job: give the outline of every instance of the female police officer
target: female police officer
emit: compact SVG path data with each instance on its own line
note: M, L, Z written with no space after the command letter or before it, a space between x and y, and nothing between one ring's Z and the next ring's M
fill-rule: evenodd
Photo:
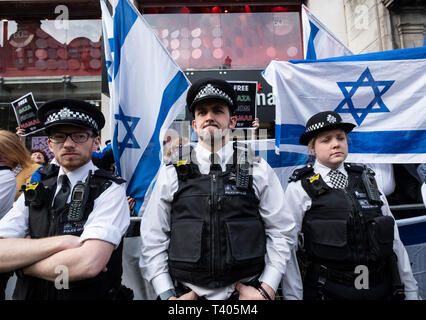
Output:
M324 299L345 299L368 300L403 298L410 299L418 299L418 290L406 251L399 238L398 230L385 198L378 189L374 177L374 172L361 166L352 165L344 162L348 154L347 134L354 128L354 124L342 122L340 115L330 110L313 115L308 121L305 132L300 136L299 144L307 145L316 158L315 163L295 171L285 192L286 212L298 217L297 222L300 229L297 253L298 269L295 262L296 258L294 253L292 261L294 268L289 267L283 283L284 295L311 300Z

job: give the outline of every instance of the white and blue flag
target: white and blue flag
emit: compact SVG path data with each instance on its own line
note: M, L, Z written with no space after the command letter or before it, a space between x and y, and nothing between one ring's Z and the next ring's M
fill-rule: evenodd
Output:
M414 48L317 60L303 60L283 62L272 61L262 74L272 87L276 100L276 136L275 147L283 151L307 154L307 148L298 144L299 137L305 130L305 123L313 115L320 111L331 110L340 113L344 122L352 122L358 126L349 134L349 161L363 163L409 163L426 162L426 47Z
M348 55L353 54L322 22L310 12L306 6L302 5L302 22L304 58L313 60ZM290 176L297 167L305 165L308 160L308 156L304 153L290 151L284 148L279 149L279 144L271 149L271 142L268 140L268 152L262 156L267 156L267 160L278 176L285 191ZM277 108L276 112L280 112Z
M127 180L127 194L136 200L135 210L138 212L145 200L147 192L155 179L162 160L161 143L165 132L177 115L185 105L186 92L190 84L184 74L146 21L129 0L116 0L114 4L113 27L113 40L110 45L114 52L112 66L112 98L111 121L113 129L113 137L112 141L114 157L118 174Z
M102 15L102 21L103 39L105 58L105 62L106 66L107 74L109 89L110 95L113 90L112 86L113 62L114 47L113 49L114 41L113 43L114 35L113 24L113 20L106 3L105 0L100 0L100 3Z
M312 13L304 4L301 9L302 19L303 42L304 52L304 59L314 60L335 57L348 55L352 55L352 52L315 16Z

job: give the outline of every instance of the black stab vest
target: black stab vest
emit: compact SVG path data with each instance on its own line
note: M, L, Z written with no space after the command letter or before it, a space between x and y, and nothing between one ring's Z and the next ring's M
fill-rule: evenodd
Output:
M345 164L348 175L348 187L344 189L338 189L330 188L323 180L321 176L310 172L301 177L303 188L312 199L312 206L305 214L302 225L302 232L304 236L304 247L313 261L350 269L361 264L371 266L382 262L393 253L394 227L394 218L382 215L381 209L382 203L376 203L369 200L367 196L367 192L361 177L363 167Z
M71 235L80 236L84 229L84 225L93 209L94 201L103 192L114 182L120 184L125 181L121 178L103 170L96 170L90 181L89 188L89 196L87 202L85 213L81 221L68 221L67 217L69 205L68 203L64 209L59 212L55 212L51 209L51 205L56 188L56 184L59 167L55 165L48 165L39 170L42 177L40 185L44 186L44 190L38 192L36 199L25 202L29 207L29 235L34 239L63 235ZM69 283L69 289L56 289L54 282L47 281L42 279L24 275L22 277L18 277L13 298L19 300L89 300L106 299L108 291L114 288L118 288L121 284L122 266L122 242L116 250L114 250L107 265L107 271L99 273L96 277Z
M266 238L263 222L259 213L259 202L253 189L252 175L250 176L248 189L238 188L236 184L236 164L234 156L234 164L228 164L226 171L218 174L201 174L197 164L193 161L181 162L175 165L178 176L179 186L172 203L171 214L171 232L169 248L169 272L174 279L210 288L216 288L226 286L244 278L260 274L264 267L264 261L266 250Z

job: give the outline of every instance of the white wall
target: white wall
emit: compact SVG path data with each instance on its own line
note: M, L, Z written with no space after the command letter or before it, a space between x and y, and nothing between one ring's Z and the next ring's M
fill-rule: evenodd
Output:
M344 7L344 0L308 0L306 5L311 12L336 35L338 39L346 45L348 45L348 39L345 14Z
M308 8L331 30L335 33L337 37L351 49L355 54L360 53L374 52L392 49L392 42L389 13L380 0L333 0L329 1L319 0L309 0L307 3Z

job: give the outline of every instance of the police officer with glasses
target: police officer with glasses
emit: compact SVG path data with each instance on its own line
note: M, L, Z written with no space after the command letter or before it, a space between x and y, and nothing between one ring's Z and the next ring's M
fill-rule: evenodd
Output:
M365 167L344 162L348 154L348 134L356 125L343 122L339 114L332 111L325 111L316 114L307 121L306 130L300 137L299 144L307 146L315 157L315 163L294 171L285 193L285 215L296 215L299 232L297 250L293 251L289 269L283 280L284 297L291 296L296 299L315 300L386 300L419 299L417 283L413 276L408 255L399 237L398 229L383 193L377 186L373 171Z
M260 300L273 299L296 239L294 231L294 216L283 214L284 204L280 182L272 169L265 160L254 156L245 144L230 141L230 132L236 125L234 110L236 106L236 95L232 86L223 80L206 78L193 83L187 94L187 106L195 118L191 125L200 138L196 147L180 146L169 164L161 167L156 184L142 219L140 235L142 239L140 265L143 276L150 282L161 299L209 299L213 300L240 299Z
M121 284L122 267L121 262L122 238L129 225L129 208L126 200L124 180L106 171L98 169L91 161L93 148L98 146L100 142L99 132L103 128L105 121L103 114L94 106L84 101L72 99L59 99L48 101L38 111L38 118L44 123L48 137L48 145L59 165L51 164L40 169L41 181L23 187L24 194L16 201L13 207L0 222L0 272L15 270L18 277L13 299L38 300L68 300L117 299L124 290Z

